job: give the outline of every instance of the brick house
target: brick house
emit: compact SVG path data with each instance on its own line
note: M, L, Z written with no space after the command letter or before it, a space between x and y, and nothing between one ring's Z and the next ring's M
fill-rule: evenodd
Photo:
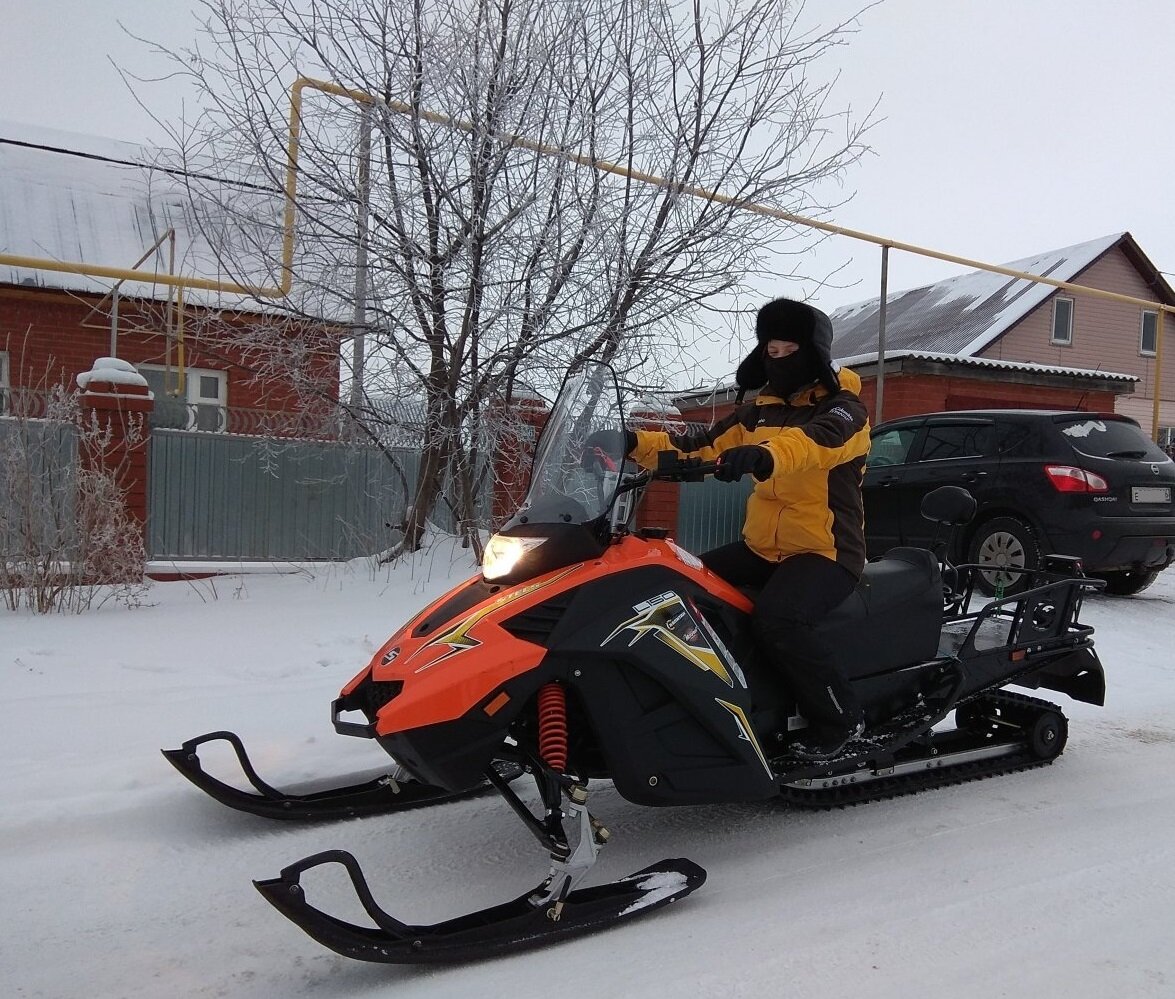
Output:
M1068 293L1050 286L979 270L920 288L888 295L882 419L942 410L1027 407L1116 412L1135 418L1149 433L1156 390L1160 397L1159 441L1170 448L1175 435L1175 322L1167 319L1161 387L1156 386L1156 312L1137 305ZM1120 233L1009 263L1007 268L1175 306L1175 292L1129 233ZM862 398L877 424L877 400L879 299L830 310L834 331L833 356L862 377ZM735 406L736 390L731 383L712 389L683 393L674 400L685 421L707 425L728 414ZM677 511L660 511L659 521L671 524Z
M280 302L216 290L185 288L181 310L175 289L154 275L183 275L222 285L273 286L274 254L231 270L222 266L208 238L211 207L227 195L256 211L257 231L248 238L280 231L282 192L200 174L206 201L200 202L190 173L158 164L151 152L135 145L0 122L0 253L7 258L0 266L0 416L41 417L54 386L76 389L79 375L95 372L80 399L84 420L112 433L116 445L102 461L117 469L129 514L141 527L149 557L185 557L175 545L188 544L214 558L330 557L341 542L329 532L334 520L327 489L288 474L277 476L252 469L248 485L240 484L245 450L267 437L322 452L336 435L342 342L349 329L307 305L310 292L296 281L289 302L297 319ZM97 369L114 370L105 357L133 367L151 389L105 384ZM143 273L143 280L91 276L78 271L94 266ZM294 539L263 534L276 512ZM362 510L368 521L379 522L379 510ZM189 429L222 433L175 436ZM160 459L163 430L171 435ZM145 437L135 428L141 419L148 428ZM293 365L272 362L293 357Z
M171 232L178 253L173 272L228 281L191 210L183 172L154 165L149 152L135 145L0 122L0 246L5 254L56 262L67 261L130 269L138 262L145 280L121 282L64 271L0 264L0 414L19 406L36 416L36 396L54 384L69 385L100 356L117 356L134 364L149 382L157 399L152 422L169 427L217 430L304 429L308 400L319 399L325 410L338 398L342 326L290 321L266 303L222 292L187 290L182 318L174 305L175 292L150 276L170 271ZM305 362L295 382L268 377L262 354L267 340L301 340ZM242 346L240 332L250 330L254 346Z
M1088 410L1100 408L1085 391L1097 393L1099 376L1113 395L1113 408L1151 430L1156 392L1160 400L1160 441L1168 444L1175 431L1175 323L1166 319L1162 384L1156 385L1157 311L1134 304L1087 296L979 270L914 290L894 293L887 297L884 406L884 419L927 410L998 406L1069 407ZM1129 233L1119 233L1009 263L1008 268L1166 305L1175 305L1175 292ZM834 354L863 377L867 401L874 403L878 356L879 299L833 310ZM1122 383L1133 378L1133 390Z
M1066 408L1123 413L1150 427L1155 387L1155 312L1134 305L1068 294L1052 287L979 270L914 290L889 294L887 308L883 419L937 410L995 407ZM1006 267L1175 306L1175 293L1127 232L1009 263ZM875 299L831 311L835 358L862 376L862 396L876 422L879 302ZM734 407L734 385L684 393L674 400L686 421L708 423L727 414ZM1175 426L1175 342L1169 321L1162 379L1160 426L1166 440Z

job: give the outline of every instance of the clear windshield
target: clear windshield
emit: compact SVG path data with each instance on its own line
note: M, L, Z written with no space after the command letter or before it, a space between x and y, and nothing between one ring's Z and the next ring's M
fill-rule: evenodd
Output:
M519 513L530 523L589 523L606 514L611 507L624 463L624 424L619 390L613 370L605 364L589 362L567 377L540 436L533 465L530 487Z

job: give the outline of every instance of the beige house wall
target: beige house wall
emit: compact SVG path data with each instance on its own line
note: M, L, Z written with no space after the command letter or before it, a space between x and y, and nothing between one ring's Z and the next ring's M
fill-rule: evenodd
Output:
M1117 411L1136 418L1148 432L1152 421L1155 358L1140 354L1142 307L1058 291L978 355L983 357L1134 374L1140 379L1133 395L1118 397ZM1073 279L1074 283L1146 299L1157 297L1119 247L1113 249ZM1175 317L1169 314L1165 318L1160 425L1175 426ZM1073 298L1072 342L1069 346L1051 342L1053 303L1057 296Z

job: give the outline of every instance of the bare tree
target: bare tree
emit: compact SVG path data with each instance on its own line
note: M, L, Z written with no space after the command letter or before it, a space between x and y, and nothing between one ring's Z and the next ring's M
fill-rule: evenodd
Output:
M852 23L802 33L796 26L803 5L770 0L208 0L200 42L174 58L200 91L206 112L176 138L189 167L209 164L249 182L226 199L223 184L192 188L204 227L216 237L220 268L239 281L280 276L280 199L288 159L289 85L300 73L372 97L370 103L310 91L300 117L294 294L282 306L299 315L349 321L361 347L349 412L360 432L379 440L381 398L418 411L423 455L403 548L416 549L449 476L462 527L471 537L479 455L494 435L484 416L492 399L511 400L522 384L549 387L574 360L595 356L631 373L652 360L660 373L686 353L707 312L811 244L808 232L743 209L750 203L815 218L828 214L818 195L864 152L863 135L870 121L829 109L830 83L815 83L813 65L843 41ZM286 378L306 344L273 326L255 332L259 370ZM697 197L697 189L720 191L732 200Z
M83 415L77 390L68 391L45 375L38 390L23 389L12 412L0 419L0 605L14 611L25 607L37 613L64 612L81 613L110 599L130 607L138 606L146 589L143 574L146 556L142 528L127 512L125 490L121 483L125 472L124 451L114 446L112 430ZM132 447L143 444L143 421L131 420L128 426L128 441Z

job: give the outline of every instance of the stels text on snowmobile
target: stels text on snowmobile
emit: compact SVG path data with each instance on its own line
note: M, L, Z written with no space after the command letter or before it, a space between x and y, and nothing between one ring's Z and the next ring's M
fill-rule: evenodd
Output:
M1007 685L1055 690L1079 701L1104 703L1104 678L1088 626L1078 621L1083 596L1105 584L1083 576L1077 560L1056 557L1031 574L1029 589L971 610L972 566L954 566L928 549L899 548L868 564L856 590L823 624L865 710L867 730L828 760L800 759L788 748L807 723L754 644L748 627L753 596L729 585L658 531L630 528L640 490L652 480L696 481L713 469L667 451L658 469L647 472L600 448L585 456L585 441L595 430L625 430L619 390L611 368L590 362L569 373L537 444L529 491L516 515L488 542L481 573L429 605L390 637L331 707L337 732L376 740L398 766L366 782L295 793L273 789L256 774L239 739L225 731L202 736L164 754L199 787L231 806L269 816L306 818L361 814L425 804L493 787L550 854L550 874L537 888L511 902L429 926L403 923L378 906L353 855L338 850L316 854L255 885L270 902L321 943L345 956L386 963L443 962L481 957L614 924L687 895L703 883L706 873L688 860L664 860L612 884L580 888L610 833L588 809L589 781L608 780L625 799L650 807L782 799L800 805L830 806L869 800L1050 763L1064 748L1068 723L1057 704L1002 689ZM334 862L344 866L373 926L352 924L312 906L299 881L305 870ZM230 741L255 792L239 791L203 770L197 748L219 738ZM949 528L967 522L975 508L969 493L949 486L927 496L923 514ZM524 772L536 782L543 809L536 815L509 783Z

